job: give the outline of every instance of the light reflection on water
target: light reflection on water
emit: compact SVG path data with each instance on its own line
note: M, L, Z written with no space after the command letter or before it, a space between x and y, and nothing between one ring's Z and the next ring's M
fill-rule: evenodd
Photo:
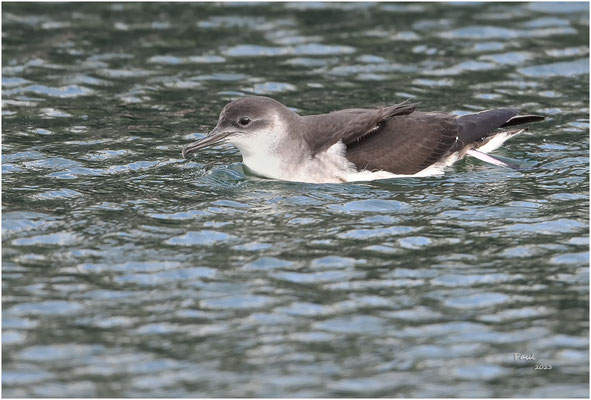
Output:
M479 4L389 3L59 4L25 4L3 6L3 391L7 397L249 396L588 397L588 5L584 3ZM253 176L242 165L236 149L227 145L207 149L191 160L180 159L180 147L211 130L224 103L238 96L252 93L274 96L292 109L305 114L416 99L422 109L466 113L497 107L512 107L549 116L496 153L524 162L524 171L509 171L465 159L442 176L335 185L277 182ZM514 360L515 353L536 354L539 364L552 364L552 371L533 370L534 362Z

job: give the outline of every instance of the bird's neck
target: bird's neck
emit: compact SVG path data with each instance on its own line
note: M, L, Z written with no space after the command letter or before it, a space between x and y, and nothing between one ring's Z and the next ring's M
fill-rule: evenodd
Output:
M293 140L275 135L262 135L257 138L251 138L247 141L234 144L239 150L243 158L243 163L254 172L262 176L274 179L289 180L297 173L300 166L305 164L307 158L312 157L305 143Z

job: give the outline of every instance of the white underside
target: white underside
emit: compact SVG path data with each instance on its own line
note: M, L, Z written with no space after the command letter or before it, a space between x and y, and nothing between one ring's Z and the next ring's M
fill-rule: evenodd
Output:
M399 175L384 171L358 171L353 163L349 162L345 156L346 146L340 141L324 152L302 162L294 162L287 159L292 155L281 156L274 148L269 148L264 151L260 150L265 147L275 147L268 143L254 143L250 139L247 143L234 143L242 153L244 164L255 173L268 178L291 181L319 183L338 183L409 177L423 177L443 174L445 168L451 165L465 155L457 152L413 175ZM517 132L506 133L502 132L496 135L477 150L482 153L487 153L500 147L509 138Z
M511 131L501 132L492 137L486 144L478 148L478 151L482 153L488 153L497 149L502 146L505 141L511 137L524 131L526 129L522 129L517 131Z

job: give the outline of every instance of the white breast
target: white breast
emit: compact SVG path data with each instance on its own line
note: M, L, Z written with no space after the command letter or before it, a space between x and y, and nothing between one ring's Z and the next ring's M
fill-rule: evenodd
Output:
M251 170L259 175L275 179L282 179L284 165L286 160L282 160L277 151L277 146L264 135L249 138L246 140L233 140L232 142L239 150L243 158L243 163Z

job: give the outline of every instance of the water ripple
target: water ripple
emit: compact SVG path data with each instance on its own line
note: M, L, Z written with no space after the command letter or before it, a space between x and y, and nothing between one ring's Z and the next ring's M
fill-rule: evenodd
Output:
M75 313L83 309L83 307L80 303L58 300L46 300L48 301L36 302L24 302L8 308L6 311L9 315L17 314L15 315L65 315Z
M569 76L589 74L589 67L588 58L572 61L568 61L528 67L518 69L518 72L526 76L531 77L544 78L560 76Z
M275 47L256 45L239 45L228 48L223 53L228 56L234 57L263 56L306 55L323 55L321 56L336 54L349 54L355 52L355 48L348 46L326 45L318 43L311 43L292 46Z
M60 87L51 87L43 85L29 85L24 87L15 89L3 90L3 94L7 96L11 96L19 94L30 93L38 95L60 98L74 98L82 96L89 96L94 94L94 90L78 85L71 85Z
M226 233L215 231L203 230L201 231L191 231L184 234L184 235L173 237L165 241L166 244L173 245L182 246L205 245L212 245L234 240L237 237Z

